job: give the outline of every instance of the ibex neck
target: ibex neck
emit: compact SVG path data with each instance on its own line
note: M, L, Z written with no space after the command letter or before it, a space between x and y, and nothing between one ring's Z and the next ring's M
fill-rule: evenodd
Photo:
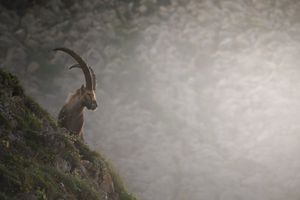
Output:
M83 113L84 107L81 103L82 102L77 102L79 103L74 106L74 111L77 111L77 113Z
M81 99L77 98L73 98L75 99L72 99L72 103L70 105L72 111L73 109L74 114L77 113L79 114L83 112L84 108L84 104L83 106Z

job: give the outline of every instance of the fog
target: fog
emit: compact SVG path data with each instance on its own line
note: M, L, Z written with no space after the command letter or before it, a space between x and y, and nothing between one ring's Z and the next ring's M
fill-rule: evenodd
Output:
M113 11L101 9L97 2L91 0L80 4L81 8L76 4L69 10L61 10L60 1L55 1L43 10L36 8L21 17L21 25L17 25L13 20L18 21L19 17L13 12L1 7L0 30L1 49L0 60L1 66L18 75L30 95L32 95L56 117L67 96L84 83L83 74L77 70L68 71L67 67L75 63L67 54L49 51L55 46L66 46L78 52L96 72L98 85L97 92L99 107L96 112L86 111L85 140L93 149L98 150L110 159L128 186L129 190L144 200L298 200L300 196L300 122L300 27L300 2L295 0L234 0L171 1L171 5L159 7L153 15L133 15L129 26L123 26Z

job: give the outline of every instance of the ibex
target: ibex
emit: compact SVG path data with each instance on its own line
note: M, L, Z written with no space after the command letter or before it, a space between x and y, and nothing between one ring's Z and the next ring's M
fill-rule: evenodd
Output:
M70 133L79 136L83 141L83 129L84 119L83 112L85 107L90 110L94 110L97 108L97 104L95 92L96 84L96 79L95 74L91 67L88 67L86 63L84 62L82 58L73 51L67 48L55 48L54 51L62 51L68 54L74 58L78 63L73 65L68 69L77 68L81 68L85 76L86 86L82 85L81 88L77 89L74 94L70 96L70 97L60 111L58 117L58 124L63 127L67 129Z

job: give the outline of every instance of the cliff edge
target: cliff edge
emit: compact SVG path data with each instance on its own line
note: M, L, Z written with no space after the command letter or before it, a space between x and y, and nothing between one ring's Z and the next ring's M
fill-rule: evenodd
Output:
M26 96L16 77L0 69L0 178L0 199L7 200L13 199L20 200L85 200L136 200L135 197L127 192L121 179L114 171L109 163L99 154L90 150L86 145L76 137L69 135L67 131L57 126L56 121L30 97Z

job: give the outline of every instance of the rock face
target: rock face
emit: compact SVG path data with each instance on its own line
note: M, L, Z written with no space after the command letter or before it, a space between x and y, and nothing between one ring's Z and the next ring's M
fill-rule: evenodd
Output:
M30 200L41 199L69 200L73 199L88 200L100 200L104 199L113 200L132 200L137 199L126 191L121 180L108 163L102 156L97 153L92 151L77 138L69 135L67 131L58 127L49 114L30 98L26 96L16 77L0 70L0 179L0 199L26 199Z

